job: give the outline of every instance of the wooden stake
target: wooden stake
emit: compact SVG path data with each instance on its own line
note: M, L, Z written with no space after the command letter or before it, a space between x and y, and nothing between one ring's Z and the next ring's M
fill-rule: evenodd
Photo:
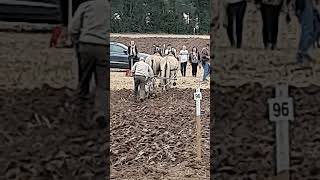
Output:
M201 121L200 116L196 116L196 131L197 129L196 143L197 155L196 160L199 161L201 160Z

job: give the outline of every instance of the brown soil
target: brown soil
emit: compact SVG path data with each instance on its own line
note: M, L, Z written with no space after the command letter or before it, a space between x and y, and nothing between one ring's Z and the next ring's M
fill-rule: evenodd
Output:
M73 98L71 90L65 88L59 89L54 89L46 86L41 89L27 90L18 90L14 92L0 91L0 102L3 106L0 110L0 121L1 125L0 132L1 146L0 169L0 179L19 179L24 180L47 179L74 179L90 177L97 179L102 179L106 174L105 168L106 166L105 157L108 150L102 147L107 143L105 137L106 131L94 129L96 130L85 131L80 128L78 119L76 115L75 104L71 101Z
M135 41L139 52L142 52L150 54L153 53L153 44L160 45L166 44L166 45L170 44L174 47L179 51L181 50L183 45L185 45L189 51L191 51L193 47L197 47L199 51L209 43L209 39L197 38L172 38L154 37L142 38L116 37L111 37L111 41L119 42L125 44L125 45L129 45L130 41L133 40Z
M135 103L132 96L133 92L130 90L111 91L111 148L112 178L117 179L192 179L209 179L209 121L210 115L209 90L203 90L202 113L201 119L202 123L202 159L201 163L195 162L196 153L195 104L193 97L194 89L173 89L141 103Z

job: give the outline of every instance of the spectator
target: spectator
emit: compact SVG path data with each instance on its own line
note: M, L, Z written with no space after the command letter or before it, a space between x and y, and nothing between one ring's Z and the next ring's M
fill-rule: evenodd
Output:
M165 55L169 55L170 53L176 58L177 58L176 55L176 49L171 46L171 44L168 44L167 49L165 51Z
M189 56L189 60L192 66L192 76L195 77L197 76L197 69L199 65L200 59L200 53L199 55L198 51L196 47L193 47L192 51Z
M74 42L78 43L79 65L79 89L80 107L79 111L87 113L85 118L81 118L81 124L83 128L87 129L92 127L93 123L97 123L102 128L106 127L109 124L106 119L107 95L107 81L106 76L108 67L107 66L106 55L108 44L108 37L107 35L108 29L107 21L108 23L107 5L105 0L93 0L82 3L76 11L69 30ZM94 106L93 109L90 104L89 92L90 82L93 72L95 75L95 80L96 84Z
M224 11L225 13L224 18L227 18L227 22L226 20L224 24L226 26L227 30L228 37L231 45L233 47L241 48L242 42L243 22L247 4L246 0L225 0L225 4L224 5L225 9ZM234 22L235 20L236 30L236 41L235 43L234 34Z
M181 68L181 73L184 78L186 76L186 72L187 64L189 57L189 53L187 49L186 50L186 46L183 46L181 51L180 49L179 57Z
M254 0L257 6L259 10L260 8L263 24L262 32L263 36L263 41L265 49L267 49L271 48L271 50L277 49L277 42L278 34L279 20L280 12L284 5L288 4L283 2L286 0Z
M202 49L201 54L201 60L203 68L204 73L203 74L203 81L208 81L207 77L208 77L210 73L210 69L209 64L210 59L209 44L207 44L207 46Z
M166 44L163 44L162 48L161 49L161 55L164 56L165 54L166 48Z
M131 69L134 63L134 60L137 59L138 59L138 52L137 47L134 41L131 41L129 46L128 47L128 57L130 66L130 70Z
M314 11L314 6L312 0L296 0L296 5L295 3L296 11L296 15L298 18L301 27L301 31L299 45L297 55L297 62L299 63L303 63L305 59L306 60L310 62L315 60L308 54L308 51L312 46L314 42L315 33L314 32L314 14L313 9Z

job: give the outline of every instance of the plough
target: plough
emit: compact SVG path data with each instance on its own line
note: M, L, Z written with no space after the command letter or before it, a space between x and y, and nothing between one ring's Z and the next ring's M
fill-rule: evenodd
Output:
M156 85L157 79L162 80L170 80L165 84L159 84L159 88L160 86L163 90L164 89L168 86L169 86L172 81L176 81L177 79L176 77L172 78L168 78L156 76L152 76L154 77L148 77L148 78L145 89L146 89L146 97L150 97L152 95L156 88ZM173 86L176 86L176 82L173 82Z

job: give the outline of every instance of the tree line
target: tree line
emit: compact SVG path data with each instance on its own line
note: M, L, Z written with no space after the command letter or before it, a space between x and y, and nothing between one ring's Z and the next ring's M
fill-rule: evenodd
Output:
M111 0L111 33L158 33L181 34L209 34L210 25L209 4L209 0Z

